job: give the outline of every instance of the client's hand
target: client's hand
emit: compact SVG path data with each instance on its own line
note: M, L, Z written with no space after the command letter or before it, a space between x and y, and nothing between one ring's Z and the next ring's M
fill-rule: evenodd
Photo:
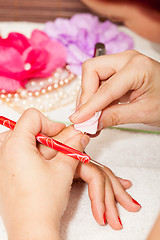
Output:
M130 181L126 180L116 177L110 169L106 167L99 167L91 163L88 164L80 163L79 162L76 173L76 177L82 178L88 185L88 189L93 215L95 219L99 224L104 225L108 222L108 223L113 229L118 230L122 229L121 221L119 215L116 204L117 201L121 205L127 210L132 212L136 212L140 210L140 206L125 190L132 185ZM69 126L57 135L57 136L53 138L59 141L64 142L69 138L73 138L77 133L73 126ZM39 146L39 150L44 157L49 160L54 156L55 152L51 149L45 146L40 144Z

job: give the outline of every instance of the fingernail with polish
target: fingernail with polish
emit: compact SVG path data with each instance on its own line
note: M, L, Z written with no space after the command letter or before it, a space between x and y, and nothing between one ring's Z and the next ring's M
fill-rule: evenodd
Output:
M106 218L105 211L103 215L104 224L106 225Z
M141 207L141 206L136 200L132 198L132 201L137 205Z
M118 215L118 219L121 226L123 227L120 217Z

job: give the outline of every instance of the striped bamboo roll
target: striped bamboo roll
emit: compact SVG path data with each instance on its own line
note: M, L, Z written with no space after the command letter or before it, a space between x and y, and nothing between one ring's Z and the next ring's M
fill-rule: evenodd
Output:
M24 21L41 22L45 22L49 20L53 20L58 17L71 17L73 14L81 12L90 12L90 10L79 0L0 0L0 21Z

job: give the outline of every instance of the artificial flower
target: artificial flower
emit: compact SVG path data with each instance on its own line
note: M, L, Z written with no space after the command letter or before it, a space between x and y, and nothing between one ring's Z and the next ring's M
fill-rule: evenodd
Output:
M101 42L105 44L107 52L107 54L112 54L116 53L133 48L133 42L131 37L124 33L119 31L116 25L112 23L108 20L103 22L100 22L97 16L94 16L90 14L85 14L81 13L83 14L78 14L74 15L71 19L58 18L53 22L46 22L44 31L53 39L57 39L65 45L67 49L67 62L70 66L72 71L77 74L81 74L81 66L82 62L92 57L94 52L94 47L97 42Z
M28 80L35 78L42 78L50 76L54 70L59 67L63 67L66 62L66 49L63 44L56 40L52 40L43 32L38 30L34 30L31 35L29 39L22 34L14 32L10 33L6 39L0 38L0 88L10 92L16 91L19 87L24 87Z

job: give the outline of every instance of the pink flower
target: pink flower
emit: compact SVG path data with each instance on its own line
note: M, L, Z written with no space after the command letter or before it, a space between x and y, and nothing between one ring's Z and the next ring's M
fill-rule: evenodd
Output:
M28 80L34 78L41 78L50 76L54 70L58 67L63 67L66 62L66 49L63 44L56 40L52 40L43 32L35 29L32 33L30 40L23 35L19 33L14 32L10 33L6 39L0 38L0 89L4 89L7 91L12 92L16 90L21 87L24 87Z

